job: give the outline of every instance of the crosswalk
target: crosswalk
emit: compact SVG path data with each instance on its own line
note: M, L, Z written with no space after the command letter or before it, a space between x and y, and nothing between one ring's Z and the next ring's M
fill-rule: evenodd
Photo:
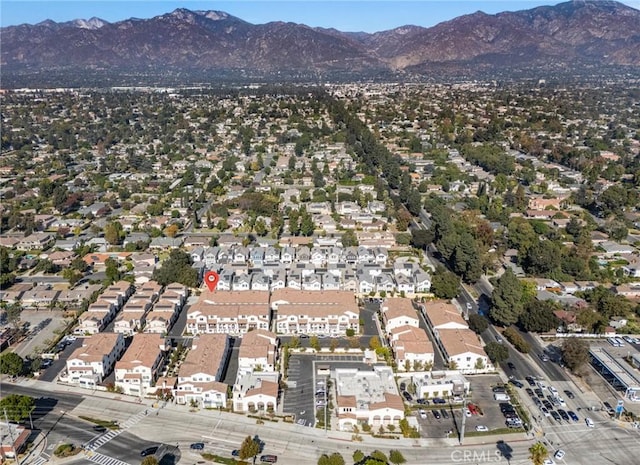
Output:
M121 424L119 429L113 430L109 430L89 443L85 444L84 449L87 451L93 452L120 434L125 430L133 426L138 423L152 411L151 409L146 409L139 412L131 417Z
M41 465L47 462L48 459L44 457L40 456L30 463L30 465Z
M130 465L130 464L121 460L96 452L88 452L85 457L92 462L96 463L100 465Z
M119 429L117 430L111 430L103 434L89 443L84 446L85 450L90 451L94 451L118 435L123 431Z

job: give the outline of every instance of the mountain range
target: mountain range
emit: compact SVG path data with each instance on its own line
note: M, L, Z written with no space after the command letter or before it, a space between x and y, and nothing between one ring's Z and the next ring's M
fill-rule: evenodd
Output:
M378 72L402 74L427 75L439 69L503 69L516 66L520 67L625 66L640 69L640 11L614 1L574 0L556 5L490 15L479 11L427 28L410 25L376 33L346 32L287 22L252 24L221 11L193 11L182 9L148 19L133 18L112 23L96 18L59 23L49 20L33 25L26 24L0 28L0 64L4 72L14 70L39 73L46 70L64 69L126 69L131 70L160 69L204 72L208 71L249 72L255 75L271 75L281 73L321 73L342 72L370 74Z

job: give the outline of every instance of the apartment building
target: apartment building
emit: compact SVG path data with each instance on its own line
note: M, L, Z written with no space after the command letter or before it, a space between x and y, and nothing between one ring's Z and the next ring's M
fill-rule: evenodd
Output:
M268 331L258 329L250 331L243 336L239 350L239 355L238 360L239 366L238 371L243 373L255 371L260 372L266 371L267 372L274 371L277 358L277 353L278 339L276 334Z
M226 407L227 397L227 385L221 382L230 352L230 337L225 334L202 334L193 340L193 344L179 370L177 387L174 392L175 401L180 404L192 403L206 407Z
M357 333L359 329L359 310L354 293L347 291L330 291L316 292L291 289L278 289L273 291L271 302L271 308L275 311L276 331L280 334L312 334L334 336L343 336L350 329Z
M110 333L99 333L84 339L82 347L77 348L68 359L66 363L66 374L62 378L71 383L78 384L82 387L94 387L104 379L112 371L117 360L123 352L125 348L125 343L122 334Z
M234 335L242 335L252 330L269 330L271 312L269 306L269 291L229 291L203 292L197 303L191 306L187 315L187 331L193 334L211 334L218 333Z
M400 371L421 371L433 366L434 360L434 348L426 333L423 329L414 326L406 325L393 328L389 333L389 340L393 353L396 365Z
M381 312L387 333L389 333L396 328L406 326L412 326L417 328L419 325L418 315L411 299L407 298L387 298L381 305Z
M115 383L116 387L120 388L124 394L138 396L144 396L151 392L155 391L154 385L163 366L165 358L166 348L164 344L164 339L158 334L135 334L131 343L120 360L115 363Z

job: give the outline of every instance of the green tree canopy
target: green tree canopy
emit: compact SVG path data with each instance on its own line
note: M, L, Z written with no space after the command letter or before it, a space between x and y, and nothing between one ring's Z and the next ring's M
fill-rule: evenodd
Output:
M189 287L197 287L198 283L198 273L191 265L191 258L185 251L178 249L173 249L170 253L169 257L163 262L161 267L154 270L153 277L159 284L164 285L176 282Z
M571 371L575 372L588 362L589 358L589 344L581 338L570 337L563 340L561 348L562 357L565 364Z
M542 465L547 457L549 453L545 445L541 442L537 442L529 448L529 457L533 465Z
M24 360L19 355L13 352L6 352L0 356L0 373L16 376L23 374Z
M492 294L492 306L490 310L490 316L498 325L507 326L516 323L523 308L522 303L522 299L523 291L520 282L511 269L509 267L498 279L494 287Z
M452 299L458 294L460 285L460 278L456 275L440 265L438 265L432 277L431 287L431 291L436 297L446 299Z
M14 394L4 396L0 401L0 412L6 412L7 417L10 421L19 422L29 417L29 414L35 409L35 399L29 396Z
M558 327L560 320L555 316L554 312L558 309L556 304L550 301L543 301L533 300L528 302L524 310L519 317L518 324L524 331L531 332L546 332Z
M483 316L478 314L470 314L468 320L469 328L478 334L483 333L488 327L489 323L487 319Z
M244 460L254 457L260 453L260 442L253 437L247 436L243 441L240 447L239 452L239 459Z
M495 364L501 363L509 358L509 351L507 347L503 344L493 341L487 344L484 348L485 351L490 360Z
M402 453L398 450L391 450L389 454L389 461L394 464L396 465L400 465L407 462L406 461L406 460Z

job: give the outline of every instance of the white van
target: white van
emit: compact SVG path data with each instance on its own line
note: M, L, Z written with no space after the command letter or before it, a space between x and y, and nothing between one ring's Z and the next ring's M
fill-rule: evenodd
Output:
M505 393L494 393L494 400L499 401L510 401L510 396Z

